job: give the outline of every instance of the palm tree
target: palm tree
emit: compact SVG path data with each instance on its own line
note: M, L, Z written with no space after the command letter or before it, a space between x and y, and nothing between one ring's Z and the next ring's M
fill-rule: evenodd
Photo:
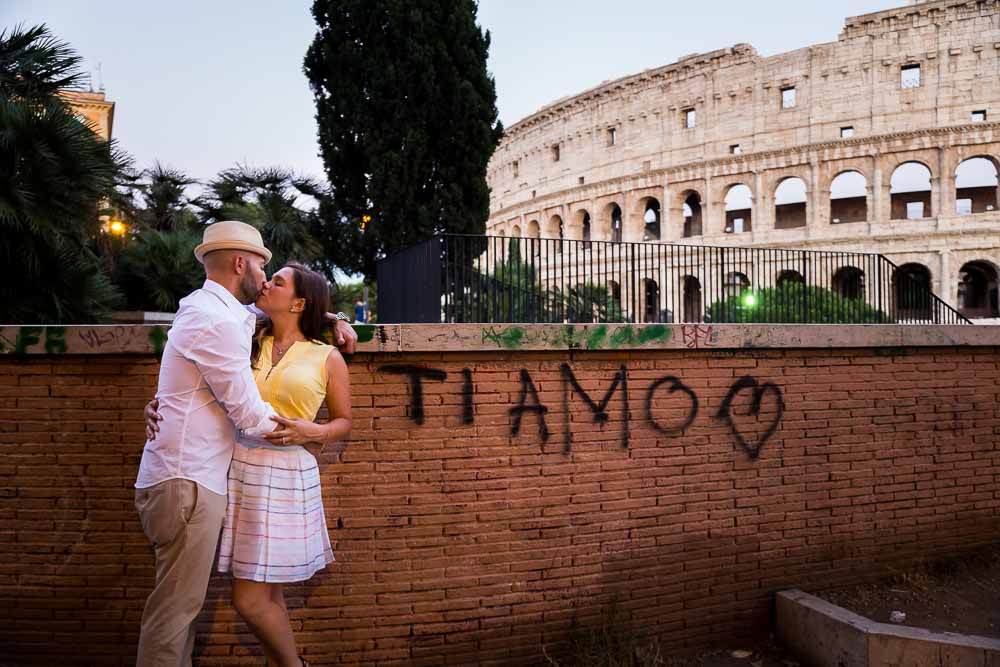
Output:
M194 228L200 224L197 217L189 206L189 200L186 196L186 188L197 183L196 179L189 177L179 170L162 165L158 162L143 172L144 182L139 186L144 206L138 216L137 223L147 229L163 231Z
M0 285L0 323L51 323L92 322L101 318L119 302L119 295L104 275L90 244L99 232L98 205L113 190L117 177L129 162L110 142L103 141L55 94L59 91L81 84L80 59L65 42L58 41L44 25L30 28L17 27L0 32L0 237L0 265L5 266L5 278Z
M207 185L207 193L195 200L202 219L207 223L235 218L259 228L266 246L274 253L270 267L278 268L293 260L309 265L326 274L333 281L330 266L322 258L323 249L314 234L318 224L318 215L315 209L302 208L299 203L300 198L320 199L326 195L323 187L311 179L297 177L287 170L279 168L255 168L239 166L223 171Z
M194 249L201 241L201 236L191 229L179 228L165 231L146 230L132 238L123 249L116 268L115 281L125 291L129 309L173 312L177 310L179 300L200 286L204 280L204 273L193 254Z

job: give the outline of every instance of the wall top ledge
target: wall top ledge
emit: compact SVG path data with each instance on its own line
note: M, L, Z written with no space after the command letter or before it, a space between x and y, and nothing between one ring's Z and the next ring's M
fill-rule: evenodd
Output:
M576 350L613 351L645 349L761 349L958 346L1000 346L1000 325L820 325L722 324L388 324L358 326L359 341L358 352L420 352L557 351ZM119 354L159 354L166 342L168 327L161 325L80 325L76 326L0 326L0 355Z

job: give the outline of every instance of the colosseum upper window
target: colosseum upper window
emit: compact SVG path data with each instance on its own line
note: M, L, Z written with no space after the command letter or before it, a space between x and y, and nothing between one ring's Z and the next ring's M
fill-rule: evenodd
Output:
M806 226L807 217L806 184L802 179L797 177L790 177L782 180L775 191L775 229L786 229Z
M643 216L644 228L643 241L659 240L661 235L660 222L660 206L659 201L651 197L644 200L644 211Z
M682 234L684 238L688 238L702 235L702 210L700 196L696 191L687 191L682 196L682 205L683 227Z
M726 215L724 232L729 233L740 233L752 231L752 192L746 184L738 184L729 188L724 199L725 215Z
M560 145L556 144L552 146L552 157L554 162L559 162L561 156Z
M840 138L850 138L854 136L854 126L845 126L840 128Z
M890 181L890 219L918 219L932 216L931 207L931 173L928 167L918 162L906 162L901 164L893 171Z
M986 122L987 114L985 110L976 110L971 113L971 122L975 123L980 122Z
M905 89L919 87L921 84L921 66L917 64L903 66L901 69L900 84L901 88Z
M956 214L960 215L993 211L997 209L998 170L993 160L985 157L975 157L962 161L955 170L955 190Z
M847 171L841 173L834 178L830 186L830 222L834 224L863 221L867 220L867 181L865 176L857 171Z
M615 146L617 143L617 128L609 128L607 133L608 139L608 146Z
M742 150L740 144L734 144L729 146L729 150L730 154L737 155L742 154Z
M792 87L786 87L781 89L781 109L787 109L792 108L796 106L796 89L793 85Z
M696 112L694 108L690 108L682 111L684 125L684 128L689 129L696 127Z

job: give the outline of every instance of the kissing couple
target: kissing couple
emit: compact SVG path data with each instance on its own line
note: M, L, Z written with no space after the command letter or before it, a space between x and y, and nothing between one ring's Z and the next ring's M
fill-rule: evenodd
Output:
M223 221L209 225L194 253L207 274L204 285L181 300L164 348L155 399L146 406L146 439L136 483L135 502L143 529L155 553L156 584L143 610L137 660L139 667L190 667L195 634L194 622L203 605L216 551L219 546L218 571L233 573L233 605L262 645L270 664L282 667L308 667L298 654L282 589L284 583L304 581L334 560L324 512L316 454L326 445L337 446L338 459L351 428L350 385L346 363L336 347L324 343L323 328L334 321L334 338L346 353L353 353L357 338L345 315L327 313L330 286L322 275L294 262L283 267L267 280L264 267L272 257L257 229L240 221ZM315 423L316 414L325 403L330 417L326 424Z

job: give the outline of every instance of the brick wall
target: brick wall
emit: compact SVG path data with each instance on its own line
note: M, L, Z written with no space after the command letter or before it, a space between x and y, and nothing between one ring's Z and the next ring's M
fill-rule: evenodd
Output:
M596 624L614 601L639 634L656 634L667 647L688 647L767 631L774 591L791 587L813 589L859 580L920 556L948 554L1000 539L1000 347L921 348L392 353L357 354L351 363L355 429L345 463L326 462L323 473L326 508L338 562L309 582L288 590L297 640L314 665L344 662L427 664L532 663L560 650L577 629ZM133 663L139 616L152 582L152 559L132 506L132 486L142 446L141 407L155 388L157 365L152 355L0 356L0 665L127 665ZM229 606L229 581L219 576L212 581L197 652L200 665L263 664L254 640ZM407 366L440 369L447 377L422 380L422 425ZM623 381L602 404L615 378Z

